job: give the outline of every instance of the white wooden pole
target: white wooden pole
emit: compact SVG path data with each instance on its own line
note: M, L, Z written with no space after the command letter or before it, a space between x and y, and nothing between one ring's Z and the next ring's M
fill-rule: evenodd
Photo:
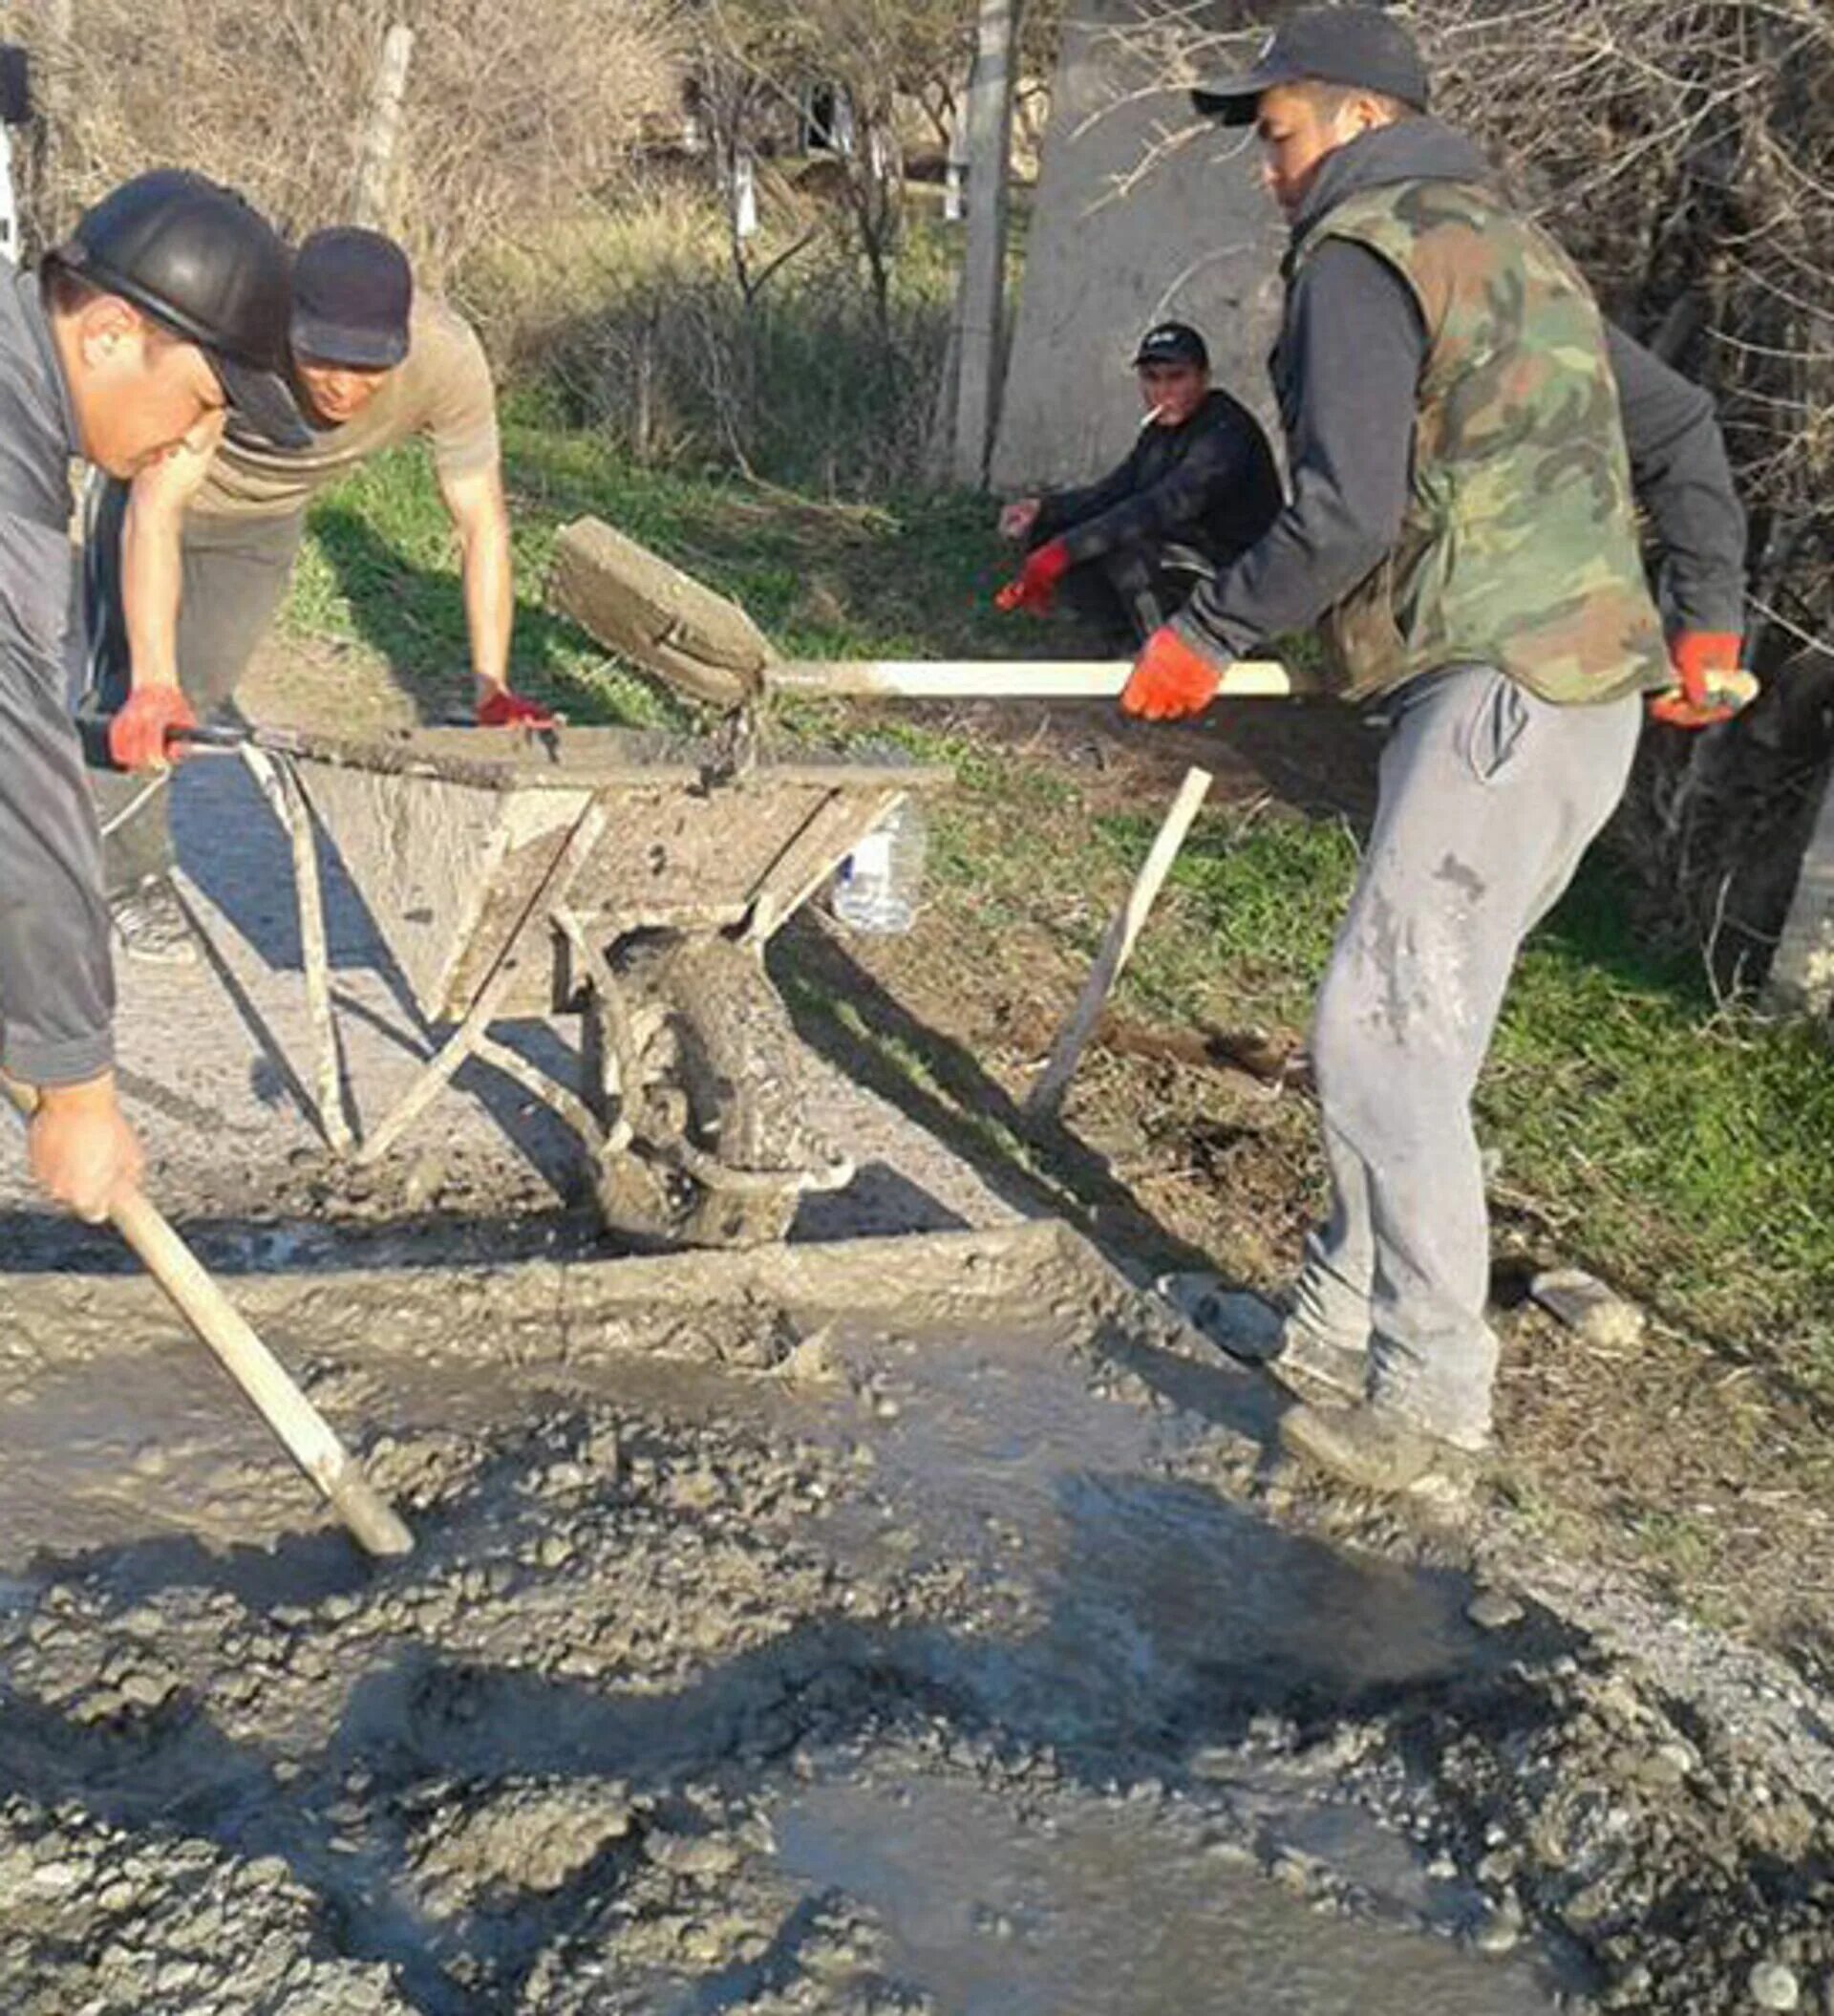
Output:
M1129 956L1153 904L1213 781L1211 772L1193 765L1186 773L1124 904L1112 920L1090 975L1073 1013L1060 1031L1046 1066L1027 1096L1023 1112L1030 1123L1055 1118L1082 1053L1094 1032L1106 1000Z
M813 697L877 697L913 701L979 698L1018 699L1112 699L1119 696L1133 669L1132 661L787 661L769 666L764 680L771 690ZM1284 665L1267 661L1237 661L1225 668L1218 698L1286 698L1293 695L1292 679Z
M351 1457L325 1420L156 1208L137 1190L114 1204L109 1218L175 1306L264 1418L278 1440L366 1550L380 1558L406 1555L415 1545L409 1529ZM37 1092L0 1077L0 1088L28 1119L35 1111Z

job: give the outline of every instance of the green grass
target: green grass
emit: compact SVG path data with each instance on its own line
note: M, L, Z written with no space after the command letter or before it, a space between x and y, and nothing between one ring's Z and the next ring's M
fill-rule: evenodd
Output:
M1480 1131L1502 1153L1503 1189L1548 1227L1563 1255L1592 1266L1678 1323L1781 1364L1824 1397L1834 1400L1834 1059L1812 1033L1717 1009L1693 967L1640 952L1610 868L1596 859L1525 955L1480 1093ZM631 466L595 436L557 425L553 404L526 395L508 403L504 429L522 603L513 670L517 683L588 720L669 719L670 704L541 605L541 585L558 525L585 511L601 515L741 598L792 655L938 655L1052 649L1049 628L993 617L988 600L1006 565L980 500L892 497L873 506L839 505L766 487ZM1356 867L1356 843L1345 825L1273 809L1207 813L1194 829L1123 984L1123 1002L1166 1020L1256 1021L1300 1030ZM874 734L954 766L959 788L934 816L931 874L963 958L992 954L1005 933L1034 933L1086 957L1151 836L1158 813L1089 818L1076 776L966 737L876 724ZM288 617L299 630L375 646L412 688L450 700L463 690L464 631L451 543L425 459L406 452L373 465L318 505ZM804 724L837 731L844 718L815 709Z
M551 398L523 394L504 401L505 477L512 503L519 606L511 676L520 688L565 705L577 719L650 723L673 717L652 684L611 667L588 637L544 610L543 590L558 527L580 515L599 515L741 601L789 656L927 655L1051 651L1049 628L994 615L991 596L1010 568L1010 557L989 535L985 503L970 497L899 496L870 506L820 500L702 475L641 468L615 455L599 435L564 426ZM428 456L412 446L371 463L314 504L285 620L297 633L371 645L412 691L449 702L461 692L467 641L453 543Z

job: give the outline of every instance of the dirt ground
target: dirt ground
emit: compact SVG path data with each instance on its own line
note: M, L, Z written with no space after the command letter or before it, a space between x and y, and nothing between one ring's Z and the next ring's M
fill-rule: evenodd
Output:
M1112 1047L1090 1058L1057 1134L1008 1155L966 1119L1004 1120L1081 976L1064 949L1016 936L965 969L939 900L907 940L846 938L808 917L774 962L810 1042L808 1110L874 1145L864 1182L759 1255L607 1261L538 1118L468 1081L399 1166L353 1179L318 1150L281 1066L304 1040L273 837L248 809L194 788L186 835L234 862L202 892L214 958L193 976L133 982L128 1092L166 1202L416 1531L410 1560L364 1565L154 1294L97 1239L29 1210L11 1141L0 1163L0 2009L38 2016L528 2016L934 2011L940 2016L1320 2016L1834 2007L1834 1706L1819 1665L1821 1508L1761 1482L1788 1401L1660 1329L1614 1359L1518 1310L1507 1314L1503 1479L1468 1509L1427 1518L1307 1487L1269 1453L1281 1398L1139 1290L1159 1269L1248 1253L1247 1279L1277 1281L1314 1199L1302 1090ZM1367 754L1324 716L1276 745L1133 739L1097 718L980 721L1077 779L1082 806L1157 803L1200 753L1236 794L1354 803ZM411 1068L413 1041L335 903L331 927L365 1092ZM377 727L397 712L360 659L267 658L256 708L301 719L334 680ZM1652 1563L1651 1522L1666 1512L1724 1549ZM1538 1228L1506 1222L1507 1246L1551 1259ZM821 1009L842 995L858 1013L851 1036Z
M304 1485L239 1410L145 1281L43 1273L1 1276L0 1415L10 1457L0 1476L0 2005L21 2016L598 2016L716 2010L1130 2016L1184 2007L1267 2016L1509 2016L1538 2010L1816 2007L1834 1993L1833 1750L1780 1673L1632 1602L1561 1586L1558 1565L1492 1554L1473 1579L1470 1533L1344 1532L1289 1503L1266 1472L1273 1392L1132 1292L1083 1243L1045 1223L1012 1231L654 1261L358 1268L251 1274L237 1298L333 1419L362 1426L362 1453L417 1533L411 1559L372 1569L312 1516Z
M1494 1186L1496 1323L1506 1340L1499 1392L1500 1495L1525 1523L1577 1555L1639 1574L1705 1619L1733 1624L1824 1679L1834 1676L1834 1573L1827 1569L1834 1492L1825 1413L1773 1366L1653 1318L1636 1345L1602 1346L1566 1330L1525 1298L1532 1274L1573 1259L1528 1202L1509 1190L1506 1169ZM995 1107L1016 1122L1017 1104L1081 985L1087 967L1035 930L974 930L946 887L906 939L805 935L802 948L835 992L871 981L904 1045L925 1058L940 1092L926 1116L985 1170L1001 1172L1019 1195L1039 1185L1112 1254L1166 1268L1216 1267L1226 1254L1244 1284L1269 1290L1288 1277L1321 1195L1311 1104L1302 1085L1280 1093L1255 1076L1162 1054L1189 1032L1132 1022L1092 1050L1065 1105L1063 1131L1032 1147L1025 1167L992 1154L962 1115ZM1373 805L1376 738L1349 718L1323 708L1274 723L1240 708L1226 730L1139 731L1101 707L975 708L931 721L1021 751L1075 786L1064 820L1166 804L1189 762L1215 771L1212 804L1286 805L1363 820ZM1304 1029L1268 1030L1274 1055L1300 1051ZM974 956L956 955L966 927Z

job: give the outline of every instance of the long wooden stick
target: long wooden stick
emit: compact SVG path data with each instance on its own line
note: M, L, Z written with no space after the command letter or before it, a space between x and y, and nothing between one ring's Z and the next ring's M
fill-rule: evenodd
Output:
M156 1208L136 1190L118 1202L110 1212L111 1221L179 1311L259 1411L281 1443L367 1552L380 1557L403 1556L413 1551L413 1534L390 1504L375 1490L317 1410ZM38 1104L34 1091L1 1079L13 1104L29 1118Z
M1048 1062L1027 1097L1023 1112L1030 1121L1054 1118L1083 1052L1097 1025L1105 1000L1123 968L1159 890L1213 781L1211 773L1196 765L1188 769L1123 905L1112 920L1077 1003L1058 1035Z
M351 1153L353 1138L344 1101L343 1072L336 1019L331 997L331 970L315 841L309 808L289 761L245 740L239 752L288 836L292 854L304 983L315 1044L317 1118L329 1147L339 1156Z
M784 661L768 667L764 679L771 690L814 697L878 697L914 700L963 698L1038 699L1098 699L1118 697L1134 667L1132 661L1037 661L1014 660L904 661ZM1225 669L1218 698L1285 698L1292 696L1293 684L1286 666L1270 661L1236 661Z

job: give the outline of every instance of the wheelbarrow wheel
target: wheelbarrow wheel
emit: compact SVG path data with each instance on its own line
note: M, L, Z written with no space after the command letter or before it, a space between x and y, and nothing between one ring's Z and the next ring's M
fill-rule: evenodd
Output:
M714 1189L638 1151L628 1150L609 1157L598 1171L595 1199L605 1230L638 1250L671 1250L683 1247L736 1248L777 1242L788 1234L800 1199L790 1190L743 1194Z

